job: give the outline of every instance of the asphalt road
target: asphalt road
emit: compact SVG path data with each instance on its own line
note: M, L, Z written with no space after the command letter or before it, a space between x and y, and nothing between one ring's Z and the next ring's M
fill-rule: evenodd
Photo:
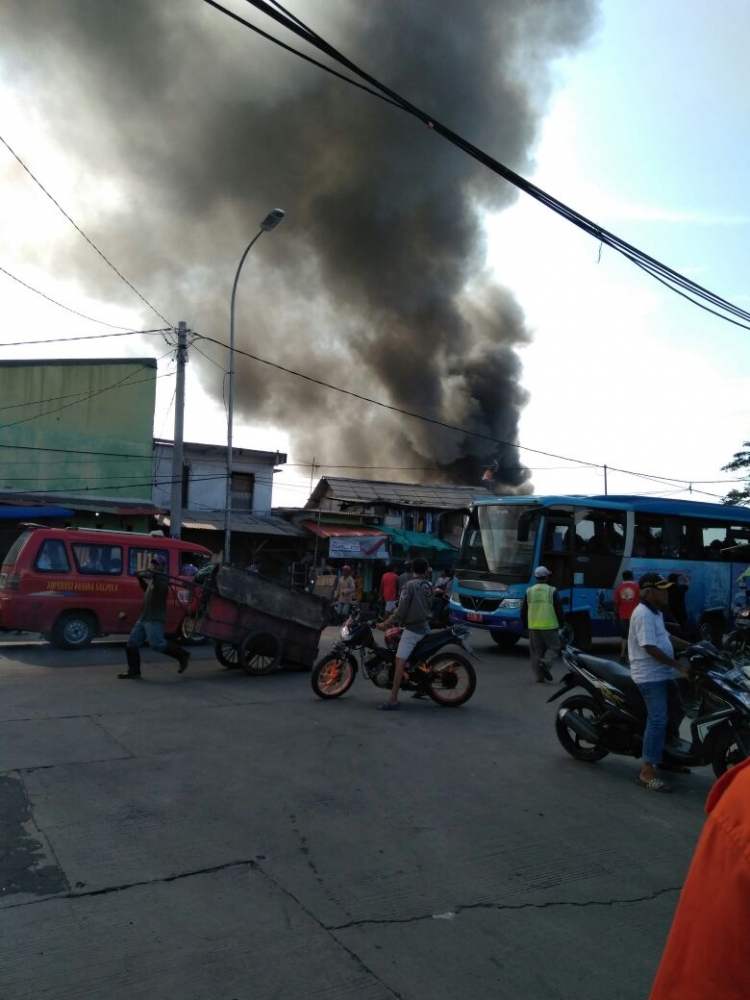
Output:
M611 757L591 766L571 760L555 740L549 688L533 683L523 644L510 656L479 636L478 692L469 704L454 711L405 697L400 713L377 712L381 692L359 678L347 697L325 704L312 694L307 673L283 672L259 679L221 670L209 648L198 650L187 673L178 677L174 661L146 655L142 682L120 682L113 677L125 660L121 644L98 644L82 653L60 653L40 643L3 643L0 654L0 995L3 999L294 1000L519 1000L644 1000L648 992L683 879L701 827L703 803L713 780L707 771L676 777L673 796L654 795L636 786L636 762Z

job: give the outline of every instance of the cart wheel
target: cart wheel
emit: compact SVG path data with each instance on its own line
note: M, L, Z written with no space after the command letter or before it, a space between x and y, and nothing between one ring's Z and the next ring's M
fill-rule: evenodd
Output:
M275 633L267 630L256 630L247 635L240 646L239 655L239 661L246 673L253 675L267 674L277 669L281 658L282 650L281 641Z
M236 669L239 665L239 652L238 647L230 643L218 640L215 645L215 652L217 660L227 669Z

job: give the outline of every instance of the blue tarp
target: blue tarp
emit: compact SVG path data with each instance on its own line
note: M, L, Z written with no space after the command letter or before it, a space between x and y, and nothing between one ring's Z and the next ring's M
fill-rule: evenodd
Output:
M26 506L6 505L0 504L0 519L17 520L29 520L43 518L57 518L72 517L75 511L67 508L51 506L44 506L36 507Z

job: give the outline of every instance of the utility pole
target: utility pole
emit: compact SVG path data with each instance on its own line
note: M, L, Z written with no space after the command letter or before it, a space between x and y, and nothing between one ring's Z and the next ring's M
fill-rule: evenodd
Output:
M604 475L604 492L605 496L608 495L607 471L607 467L606 463L603 467Z
M187 327L185 321L180 321L178 325L177 367L176 378L174 438L172 460L172 473L170 515L170 536L177 539L181 538L182 516L184 404L185 386L185 366L187 362Z

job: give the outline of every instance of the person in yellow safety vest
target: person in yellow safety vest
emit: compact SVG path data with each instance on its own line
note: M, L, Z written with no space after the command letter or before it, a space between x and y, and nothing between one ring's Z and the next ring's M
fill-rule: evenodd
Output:
M550 667L560 650L559 630L565 620L561 601L557 590L548 583L550 572L545 566L537 566L534 574L537 582L528 588L521 609L521 617L528 631L530 656L533 675L538 683L552 682Z

